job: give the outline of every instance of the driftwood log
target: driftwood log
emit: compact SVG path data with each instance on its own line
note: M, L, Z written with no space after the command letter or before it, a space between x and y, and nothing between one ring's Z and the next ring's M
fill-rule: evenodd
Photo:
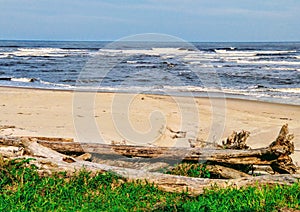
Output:
M42 167L44 172L55 171L61 171L74 172L74 170L80 170L83 168L89 171L96 172L112 172L120 176L125 178L129 181L133 181L140 180L141 182L154 183L159 188L165 191L174 192L181 192L186 191L192 195L199 195L205 191L203 190L217 187L219 188L234 187L239 188L239 187L255 185L258 183L261 185L270 185L274 184L287 185L297 182L300 178L300 175L268 175L256 177L246 177L228 180L220 179L213 179L195 178L165 174L154 172L149 172L141 170L117 167L77 160L76 158L69 157L39 144L36 141L24 140L23 145L31 155L26 157L37 159L33 163L37 164Z
M113 157L121 156L130 157L152 158L167 161L178 161L203 162L214 165L221 165L236 169L245 168L245 166L262 165L270 165L274 172L283 174L288 173L292 174L296 172L297 167L293 163L289 155L294 152L294 144L290 141L293 139L293 135L289 134L287 123L281 129L277 139L273 142L268 147L256 149L250 149L245 143L249 135L249 132L245 131L238 133L234 132L223 144L223 149L186 148L160 147L137 146L123 145L113 145L94 143L82 143L70 142L72 139L50 138L48 139L44 137L0 137L0 144L8 146L22 146L22 140L32 140L44 146L64 154L73 155L79 155L87 153L102 155L107 155ZM249 170L245 169L247 173Z
M176 160L181 159L185 161L193 161L197 162L202 161L209 161L222 163L239 164L271 165L271 161L264 156L270 154L270 148L264 148L248 150L217 149L189 148L158 147L137 146L123 145L113 145L94 143L61 142L40 140L34 138L33 140L42 145L64 154L75 154L79 155L87 152L90 153L105 155L120 155L128 157L158 158L170 160ZM10 146L22 146L22 140L30 138L16 137L0 137L0 144Z
M246 141L250 134L250 132L242 130L242 131L238 133L234 131L233 132L226 140L227 141L222 141L223 146L221 146L222 148L229 149L249 149L250 147L246 145Z
M233 179L245 177L249 177L251 176L243 172L232 168L219 165L206 165L206 169L210 172L209 173L217 178L226 179Z
M294 152L294 144L290 141L294 138L288 131L288 126L284 125L281 130L277 139L265 148L244 150L246 140L249 135L245 131L240 134L236 133L229 139L225 143L226 149L181 148L155 147L116 145L111 145L92 143L78 143L74 142L70 139L37 137L0 137L0 153L2 157L15 158L21 158L25 157L36 158L32 162L38 166L41 174L62 171L66 171L70 173L83 168L93 172L113 172L131 181L140 180L155 183L158 187L168 191L184 191L188 190L191 194L200 194L205 189L215 186L223 188L229 186L234 186L238 187L257 184L289 184L295 182L300 179L300 175L266 175L257 177L253 177L241 171L236 167L247 165L258 165L269 166L273 169L274 173L287 173L291 174L295 173L297 168L293 163L289 155ZM238 178L229 180L221 179L210 179L194 178L170 175L154 172L150 172L145 169L140 170L128 168L112 166L85 161L91 159L90 153L93 154L128 157L151 158L160 158L172 161L180 159L187 161L192 161L197 162L201 161L207 163L207 167L211 173L222 176L222 178ZM81 155L78 157L73 157L69 155Z
M245 164L266 165L270 165L276 157L265 157L271 154L269 147L265 148L246 150L218 149L189 148L156 147L120 145L112 145L93 143L60 142L39 140L35 140L40 144L61 153L68 154L77 154L79 155L87 152L90 153L105 155L120 155L128 157L158 158L169 160L176 160L181 159L185 161L195 161L193 162L204 161L233 164ZM22 138L16 137L10 137L8 138L0 137L0 145L18 146L22 145Z

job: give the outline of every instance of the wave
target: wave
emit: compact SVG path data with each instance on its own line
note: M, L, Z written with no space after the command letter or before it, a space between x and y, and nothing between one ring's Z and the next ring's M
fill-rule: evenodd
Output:
M196 49L190 48L186 48L180 47L182 48L178 48L178 50L191 51L196 51Z
M226 48L221 48L213 49L214 52L219 53L223 53L230 52L236 50L236 48L234 47L230 47Z
M101 49L96 47L95 48L89 47L90 48L81 47L83 48L77 47L63 47L59 49L66 50L76 50L80 51L85 50L92 50L97 51Z
M34 78L11 78L11 81L20 82L34 82L37 80Z
M299 62L297 61L279 61L263 60L258 61L242 60L237 60L236 62L240 64L266 64L283 65L300 65L300 60Z
M0 58L6 58L13 57L8 54L0 54Z
M38 80L34 78L21 78L7 77L0 77L0 80L4 81L8 81L21 82L34 82Z
M56 83L46 81L40 80L39 82L44 85L50 86L51 88L55 87L64 88L70 88L68 89L76 88L74 86L66 84Z
M188 53L192 54L196 52L195 50L191 51L193 50L186 48L152 48L150 49L101 49L95 54L105 55L110 54L114 55L115 54L124 54L124 56L129 55L143 55L156 56L175 55L182 55Z
M300 94L300 88L277 88L275 89L268 89L269 91L276 92L291 93Z
M0 56L2 58L8 58L16 56L17 57L66 57L70 55L70 54L79 53L84 54L88 52L86 50L76 49L70 49L66 50L59 48L18 48L18 49L14 51L2 52Z
M131 64L136 64L138 62L136 61L126 61L126 63Z
M270 70L274 71L272 70L287 71L300 71L300 69L293 68L289 67L263 67L264 70Z
M154 93L158 92L159 93L172 94L172 93L184 95L188 95L188 94L197 96L197 93L206 93L207 95L214 94L224 95L228 94L243 95L257 97L274 97L275 95L267 92L267 91L272 92L276 92L278 93L285 92L299 94L300 92L300 88L291 88L277 89L273 89L258 85L251 88L246 89L232 88L221 88L190 86L150 86L146 87L136 86L112 87L106 86L108 87L95 87L81 86L74 89L77 90L105 91L120 92L134 92L138 93L145 92ZM278 94L277 97L282 96Z
M271 51L265 51L263 50L259 51L255 50L251 51L243 51L239 50L235 51L231 50L230 51L225 49L215 49L215 52L219 54L232 55L237 55L243 56L241 55L248 56L270 56L283 55L292 53L296 53L298 51L294 50L291 50L287 51L283 50Z
M73 88L75 87L67 84L62 84L49 82L41 80L34 78L27 78L23 77L19 78L13 77L0 77L0 81L6 81L22 83L34 83L29 86L32 87L45 87L45 86L49 88L53 88L57 87L62 88ZM10 84L13 85L15 84Z
M219 50L222 50L235 51L233 50L238 51L254 51L259 49L256 48L252 48L236 47L232 47L216 48L201 48L201 46L198 46L199 49L206 52L215 52Z

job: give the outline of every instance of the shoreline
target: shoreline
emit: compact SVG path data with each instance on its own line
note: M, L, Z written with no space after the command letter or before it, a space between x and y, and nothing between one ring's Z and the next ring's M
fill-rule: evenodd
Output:
M110 93L96 92L79 92L77 97L81 98L78 104L74 104L74 91L64 91L27 88L0 87L0 126L6 125L15 126L15 128L1 129L0 135L12 135L58 137L73 138L77 141L92 140L98 142L101 138L104 143L119 142L126 140L129 144L140 145L150 144L161 146L188 146L187 139L196 138L220 142L234 131L246 130L251 133L247 143L253 148L267 147L277 136L282 125L288 122L290 131L294 134L295 154L291 156L300 164L300 106L240 99L228 98L224 99L199 97L192 98L184 97L177 97L149 94ZM171 131L186 131L186 137L174 139L175 134ZM136 137L139 143L132 142L132 134L137 133Z
M258 102L265 103L283 105L292 106L296 106L296 107L300 106L300 104L285 103L273 101L268 101L259 99L255 99L255 98L251 99L251 96L246 95L242 94L234 94L222 92L211 92L209 93L216 94L220 94L224 96L225 97L213 96L210 97L206 96L196 96L198 95L193 96L181 95L177 93L172 96L175 96L181 98L193 98L214 99L223 99L233 101L233 100L242 101ZM170 96L170 95L155 93L143 93L131 92L119 91L115 92L111 91L104 91L77 89L65 89L57 88L59 89L49 88L42 88L15 86L10 86L0 85L0 90L1 88L16 89L32 90L49 91L54 91L63 92L74 93L78 92L89 93L103 93L116 94L114 93L127 94L133 95L140 94L148 95L161 96ZM204 92L202 93L206 93L208 92ZM237 97L232 97L235 96Z

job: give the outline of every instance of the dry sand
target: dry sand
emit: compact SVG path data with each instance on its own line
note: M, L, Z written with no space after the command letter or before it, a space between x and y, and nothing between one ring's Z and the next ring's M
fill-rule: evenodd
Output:
M217 99L163 96L143 94L96 93L44 90L0 87L0 125L11 125L16 127L0 130L0 135L16 135L62 137L70 137L81 142L98 142L107 143L125 141L131 144L142 145L147 144L165 146L189 146L187 140L198 138L219 142L233 131L246 130L251 133L248 143L253 148L268 146L275 139L282 125L288 122L290 131L295 135L294 141L296 150L300 150L300 106L289 105L234 99ZM296 162L300 163L300 152L296 151L293 157ZM175 131L186 132L185 138L181 138L185 133L176 133Z

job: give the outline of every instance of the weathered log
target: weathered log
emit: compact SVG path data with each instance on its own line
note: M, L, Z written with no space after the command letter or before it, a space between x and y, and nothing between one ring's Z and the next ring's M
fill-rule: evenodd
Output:
M5 157L7 158L12 157L22 156L24 152L24 148L23 147L7 146L3 146L1 147L0 145L0 156Z
M227 149L249 149L250 147L246 145L246 141L250 134L250 132L242 130L242 131L238 133L234 131L233 132L226 140L227 141L222 141L223 146L221 146L222 148Z
M275 173L286 174L296 173L297 169L297 167L293 164L292 159L290 156L284 155L280 155L277 160L273 161L270 166L272 166L271 167Z
M210 161L222 163L239 164L253 164L270 165L270 161L264 159L262 156L268 154L269 152L268 148L255 149L251 150L234 150L214 149L192 148L157 147L138 146L120 145L112 145L92 143L78 143L74 142L70 143L54 142L38 141L38 143L46 147L48 147L58 152L71 154L78 153L80 154L86 152L104 155L120 155L128 157L158 158L162 159L178 161L178 160L191 161L197 162L198 161Z
M138 158L114 158L114 159L95 156L93 156L91 162L113 166L136 169L140 170L151 171L157 171L168 170L172 168L173 164L161 161L153 161L148 159Z
M294 143L290 141L294 138L294 136L293 134L289 134L288 125L289 124L284 124L286 125L283 125L280 131L278 136L275 141L271 143L269 147L270 147L271 151L277 155L289 155L293 153L294 153Z
M23 145L22 137L12 136L14 137L6 136L0 136L0 145L7 146L13 146L18 147Z
M167 173L169 174L180 175L189 176L191 175L199 177L202 176L208 177L214 179L232 179L244 177L248 177L251 176L245 173L231 168L218 165L205 164L193 163L181 163L169 168Z
M85 153L81 155L76 157L76 159L80 160L89 161L92 159L92 155L89 153Z
M218 162L225 162L241 164L248 164L254 162L254 164L263 164L268 165L271 163L268 161L259 159L260 156L267 153L268 149L264 148L245 151L237 150L201 149L203 148L184 148L162 147L133 146L125 145L111 145L95 143L60 142L49 141L20 137L6 137L2 136L0 139L0 144L4 145L17 146L22 146L22 140L27 139L32 140L36 140L40 144L62 153L72 154L76 153L79 154L90 153L94 153L104 155L120 155L128 157L160 158L166 158L164 159L174 160L183 159L189 161L201 161L212 160Z
M273 159L263 157L271 153L269 148L264 148L247 150L215 149L191 148L158 147L137 146L117 145L111 145L95 143L58 142L49 142L41 140L37 140L38 143L44 146L65 154L82 154L86 152L90 153L94 153L102 155L111 155L131 157L157 158L176 161L180 160L197 162L198 161L207 161L230 164L240 164L249 165L253 164L260 165L270 165ZM11 138L13 137L6 138L2 137L0 140L0 144L7 144L15 146L22 146L22 138Z
M230 168L239 169L240 165L246 166L249 165L271 165L274 172L283 173L295 173L297 167L292 163L292 159L288 155L294 152L294 145L291 141L293 136L288 133L288 126L284 124L277 138L270 146L265 148L245 150L225 149L182 148L164 147L129 146L125 145L111 145L95 143L56 142L55 140L47 141L47 139L38 139L41 137L0 137L0 144L18 146L22 146L22 139L34 140L43 145L59 152L69 154L75 154L80 155L86 152L90 153L94 153L102 155L151 158L162 159L165 161L191 161L195 162L202 161L210 162L214 164L221 165L230 166ZM233 142L242 143L245 148L244 143L248 136L248 132L242 131L241 133L232 135Z
M289 124L284 124L286 125L283 125L276 140L275 141L271 143L269 147L271 152L275 155L278 156L277 160L276 160L271 163L271 167L275 173L287 174L288 173L292 174L296 172L297 171L297 167L293 164L292 159L289 155L293 153L294 153L294 143L290 141L294 138L294 134L289 134L288 125Z
M225 179L233 179L245 177L248 177L251 176L241 171L236 170L232 168L222 166L218 165L206 165L206 169L209 171L210 175L218 178Z
M0 136L0 145L11 146L18 146L22 145L22 141L23 139L36 140L50 142L74 142L74 139L72 138L65 138L49 137L31 136Z
M74 139L72 138L65 138L49 137L33 136L22 136L22 138L36 139L37 140L51 142L74 142Z
M196 138L198 139L188 139L188 141L190 145L191 148L203 148L207 146L207 143L202 139Z
M134 181L139 180L143 182L153 183L161 189L170 192L179 192L188 191L189 194L194 195L198 195L204 192L205 189L209 189L213 187L225 188L226 187L234 187L238 188L244 186L252 186L258 183L261 185L282 184L291 184L296 182L300 179L300 175L270 175L255 177L249 177L229 180L219 179L213 179L195 178L172 175L138 170L133 169L116 167L79 160L72 158L74 162L70 163L66 162L63 160L66 156L62 154L41 145L33 141L24 143L25 146L38 161L43 161L44 164L50 163L52 167L56 170L60 169L62 171L69 171L79 170L83 168L89 171L100 172L112 172L127 179L129 181Z

